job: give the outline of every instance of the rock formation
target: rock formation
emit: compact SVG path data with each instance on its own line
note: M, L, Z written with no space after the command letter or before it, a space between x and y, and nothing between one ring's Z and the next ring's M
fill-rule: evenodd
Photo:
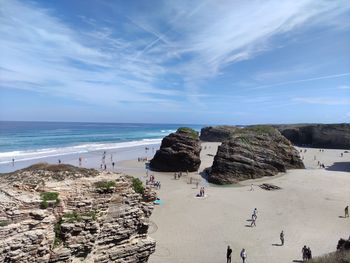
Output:
M225 140L229 139L239 127L235 126L221 125L223 126L213 126L205 127L201 129L200 138L201 141L212 142L222 142Z
M153 208L153 204L142 201L140 194L135 193L131 186L130 178L121 174L109 173L100 173L91 169L82 169L67 165L55 165L39 164L17 172L0 176L0 262L74 262L82 260L86 262L147 262L148 258L155 250L155 242L147 235L149 219Z
M236 130L235 134L228 140L224 141L218 149L217 155L215 156L213 164L208 176L209 183L224 184L237 183L238 181L257 178L265 176L271 176L275 175L279 172L284 172L288 169L299 168L305 168L301 160L300 160L298 152L294 149L290 142L275 129L268 126L257 126Z
M290 125L275 125L276 128L289 140L294 144L297 145L313 147L322 148L345 149L350 149L350 124L292 124Z
M160 148L156 153L154 157L150 162L150 169L158 171L169 172L190 171L188 172L197 171L200 165L200 151L201 149L197 131L187 128L180 128L174 133L172 133L167 136L163 138Z

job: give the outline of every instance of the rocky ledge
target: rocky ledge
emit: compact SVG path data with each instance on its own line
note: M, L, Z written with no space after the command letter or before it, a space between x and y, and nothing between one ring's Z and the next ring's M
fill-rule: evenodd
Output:
M281 135L279 131L269 126L252 126L248 128L237 129L233 136L228 140L224 141L219 147L212 166L209 172L208 177L208 181L216 184L227 184L236 183L242 180L258 178L265 176L271 176L275 175L279 172L284 172L288 169L305 168L298 153L287 139Z
M222 142L226 140L232 136L239 127L235 126L232 126L224 125L222 126L213 126L205 127L201 129L200 138L201 141L212 142Z
M150 162L150 168L155 171L172 172L188 171L191 172L198 170L201 162L200 159L200 152L201 148L197 132L189 128L180 128L174 133L172 133L167 136L163 138L160 148Z
M296 145L314 147L318 148L343 149L350 149L350 124L292 124L288 125L278 125L274 126L289 140Z
M155 250L155 242L147 235L149 220L153 207L152 203L144 202L142 196L133 190L132 179L124 175L112 173L100 173L91 169L82 169L67 165L55 165L39 164L13 173L0 176L0 262L109 262L121 262L125 263L140 262L147 262L148 258Z

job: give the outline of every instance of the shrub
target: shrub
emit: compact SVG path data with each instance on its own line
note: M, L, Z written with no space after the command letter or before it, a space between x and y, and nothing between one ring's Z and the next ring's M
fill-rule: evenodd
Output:
M110 190L111 188L116 186L116 182L114 181L100 181L95 183L96 188L104 190Z
M41 208L44 209L48 208L49 205L47 201L55 201L55 205L58 205L60 203L60 199L58 198L59 194L58 192L44 192L40 194L42 201L40 205Z
M89 217L93 220L96 220L97 218L97 212L93 210L85 213L78 213L75 211L67 213L64 214L63 217L65 220L66 221L70 223L77 222L81 222L83 219L83 217Z
M0 223L0 227L5 227L5 226L9 225L9 221L3 220L1 220Z
M142 181L138 178L133 178L132 180L132 184L133 188L136 193L142 194L144 193L144 189Z

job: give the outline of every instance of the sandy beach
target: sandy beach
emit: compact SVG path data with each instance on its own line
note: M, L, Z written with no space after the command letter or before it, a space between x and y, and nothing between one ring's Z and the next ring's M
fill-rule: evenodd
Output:
M161 182L162 187L158 192L158 196L162 201L161 205L156 207L151 217L150 235L157 241L156 253L151 256L149 262L153 263L174 262L180 263L195 262L225 262L226 249L229 244L233 250L232 262L241 262L239 255L242 248L246 248L248 257L246 262L265 263L298 262L301 258L301 249L303 245L309 246L314 256L334 251L339 238L350 236L350 219L343 218L344 207L350 203L350 153L344 153L343 158L339 155L345 150L331 150L307 149L306 153L303 148L304 165L308 168L304 170L291 170L286 173L271 177L245 181L236 186L217 186L209 184L197 173L191 173L178 180L174 179L173 173L163 173L153 172L155 178ZM132 160L120 162L119 169L124 172L144 179L146 172L144 163ZM217 149L218 143L202 143L200 173L205 167L210 167ZM257 186L265 181L283 188L276 191L266 191ZM194 183L189 183L192 176L192 182L199 180L199 186L205 186L206 194L205 198L195 198L199 191ZM250 219L254 208L258 209L257 227L250 227ZM285 234L285 246L280 246L279 233L283 230ZM318 160L325 165L325 169L317 168ZM254 191L250 191L252 183Z

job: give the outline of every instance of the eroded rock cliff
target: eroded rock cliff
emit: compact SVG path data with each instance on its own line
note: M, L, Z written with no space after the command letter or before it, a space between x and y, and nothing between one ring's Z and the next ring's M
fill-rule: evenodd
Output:
M284 136L294 144L297 145L313 147L322 148L345 149L350 149L350 124L344 124L301 124L279 125L275 126Z
M197 171L199 167L201 162L200 157L200 151L201 149L197 131L187 128L180 128L174 133L172 133L167 136L163 138L160 148L150 162L150 168L157 171L170 172L188 171L190 172Z
M130 178L124 175L108 173L99 173L94 170L77 168L72 166L40 164L17 172L0 176L0 262L73 262L77 260L84 260L84 262L147 262L148 258L155 250L155 241L147 236L149 218L153 208L153 203L143 202L140 194L135 193L131 186Z
M298 153L287 139L283 136L274 128L267 126L255 126L237 130L230 139L223 142L219 147L209 174L208 180L213 183L220 184L226 184L237 183L238 181L257 178L265 176L271 176L275 175L279 172L284 172L288 169L299 168L305 168Z
M200 138L201 141L214 142L222 142L227 139L230 138L239 127L233 126L224 125L222 126L213 126L205 127L201 129Z

